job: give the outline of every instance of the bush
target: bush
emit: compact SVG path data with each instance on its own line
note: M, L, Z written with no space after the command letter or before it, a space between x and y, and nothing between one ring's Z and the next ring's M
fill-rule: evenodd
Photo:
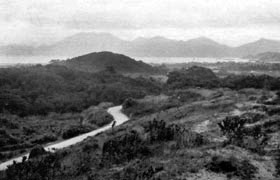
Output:
M245 127L245 123L249 120L248 119L239 117L240 116L227 116L222 122L218 123L219 126L222 132L228 139L228 143L243 147L250 150L254 152L262 153L264 152L264 148L267 143L269 139L268 135L265 133L264 128L260 125L258 125L250 127Z
M99 107L95 107L95 106L87 109L82 113L83 115L83 123L86 124L95 125L99 127L101 127L108 124L114 120L113 116L106 111L105 109Z
M148 129L149 135L149 139L150 143L152 143L158 141L166 141L173 140L174 138L175 132L172 128L171 126L167 126L165 122L163 120L159 121L158 122L155 118L153 121L149 121Z
M244 126L246 122L246 119L242 118L241 118L238 116L228 116L222 121L218 123L218 125L220 128L223 134L226 135L230 142L232 142L234 140L242 139L243 135L244 136L243 132L244 130Z
M127 167L120 172L118 174L117 179L127 180L142 179L153 179L155 178L155 174L159 172L164 170L163 166L158 164L154 165L153 163L148 160L143 161L137 160L137 161L132 163Z
M31 141L31 143L40 144L44 144L50 142L56 141L57 139L57 137L53 134L47 134L45 135L44 135L35 139L36 140Z
M198 133L190 131L191 130L184 129L183 130L176 132L175 139L176 143L176 147L179 148L189 148L198 147L208 143L208 140L202 135Z
M103 161L105 165L107 161L110 165L110 163L120 163L124 162L129 161L136 158L143 158L149 156L151 153L149 149L145 143L140 137L138 133L136 131L132 131L116 137L115 137L110 140L106 141L103 146L102 153Z
M189 130L176 124L172 124L168 125L163 120L159 121L155 119L153 121L149 121L147 128L146 126L146 131L148 134L148 139L150 143L153 143L165 141L170 141L174 140L177 148L184 148L189 147L187 148L197 147L207 143L208 142L204 137L204 136L200 134Z
M38 157L47 153L43 146L38 146L34 147L30 152L29 157L29 159L39 158Z
M85 133L89 132L95 129L91 128L93 127L85 126L72 126L70 127L63 132L62 137L64 139L68 139L79 135Z
M167 83L168 87L172 89L181 89L189 87L201 87L210 88L219 87L219 80L217 76L213 73L213 71L207 68L197 66L193 66L188 69L183 69L175 71L173 71L168 74L168 78Z
M220 156L213 156L212 159L206 166L208 170L218 173L223 173L230 177L235 176L237 176L244 180L250 180L254 178L256 171L257 173L257 168L251 164L250 163L248 160L240 160L234 157L233 156L228 158Z
M128 99L124 102L123 106L123 110L127 115L138 116L143 116L162 111L175 107L177 107L181 105L180 101L176 99L169 97L165 95L160 95L158 96L147 96L143 99L140 100Z
M263 119L264 117L265 119L265 115L264 113L248 112L243 114L242 113L241 118L242 118L246 119L246 123L255 123Z
M7 180L35 180L48 180L53 179L61 173L61 165L59 162L59 157L55 154L50 154L46 156L38 159L35 159L31 161L24 161L20 163L14 163L13 165L9 166L7 170L6 171Z
M127 109L132 107L136 105L137 104L139 103L135 100L131 98L129 98L125 100L123 104L123 109Z

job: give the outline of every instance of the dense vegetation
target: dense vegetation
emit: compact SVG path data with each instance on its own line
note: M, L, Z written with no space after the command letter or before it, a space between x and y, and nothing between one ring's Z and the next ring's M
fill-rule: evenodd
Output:
M0 69L0 113L8 112L22 116L37 114L45 115L50 112L57 112L61 113L68 112L78 112L92 105L96 105L103 101L111 102L118 104L122 103L126 98L131 97L139 98L143 97L147 94L154 93L158 93L160 89L160 85L151 79L138 78L134 79L126 77L114 72L112 68L95 74L77 71L63 66L53 65L45 65L47 66L36 65L38 66L14 68Z
M224 78L219 78L209 69L195 66L188 69L176 70L169 73L168 76L167 87L174 89L182 89L192 87L215 88L221 88L219 87L226 88L237 89L252 88L261 89L276 90L280 90L280 78L267 75L252 75L254 74L246 75L230 75Z
M37 144L44 144L58 140L70 138L95 129L111 122L113 119L106 111L108 105L121 104L126 98L141 98L148 94L156 94L160 92L161 84L152 79L148 79L140 77L134 78L126 77L120 74L111 66L97 73L84 72L72 69L59 65L50 64L45 66L40 65L5 68L0 68L0 153L0 161L2 161L25 152ZM100 102L103 107L96 107ZM112 102L107 104L101 102Z
M210 87L208 88L216 87L219 85L219 81L217 76L209 69L201 67L195 66L192 67L188 69L182 69L177 71L173 71L168 74L168 78L167 83L170 88L178 89L188 87Z

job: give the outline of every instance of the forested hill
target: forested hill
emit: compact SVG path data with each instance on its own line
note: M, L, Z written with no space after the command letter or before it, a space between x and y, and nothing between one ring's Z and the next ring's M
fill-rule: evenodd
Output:
M56 112L60 113L67 112L79 112L92 105L96 105L102 102L112 102L116 104L122 103L126 98L131 97L138 98L143 97L148 94L159 93L160 86L151 79L137 78L133 79L121 75L111 70L106 70L95 73L83 72L63 66L51 64L44 66L40 65L28 67L8 68L4 68L0 69L0 113L6 112L23 116L40 114L41 115L47 114L50 112Z
M96 52L80 56L64 61L55 62L55 63L59 63L60 65L64 65L72 69L74 69L87 72L96 72L104 70L107 67L113 67L117 72L124 73L141 73L156 74L165 73L165 70L158 67L153 67L141 61L137 61L127 56L120 54L116 54L111 52L107 52L103 51L105 52Z

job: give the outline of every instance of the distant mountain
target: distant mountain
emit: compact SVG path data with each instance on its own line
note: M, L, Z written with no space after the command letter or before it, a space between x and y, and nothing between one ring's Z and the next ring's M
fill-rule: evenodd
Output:
M278 52L266 52L264 53L260 53L256 55L251 55L244 57L252 60L253 60L265 62L280 62L280 53Z
M266 52L280 52L280 41L265 39L263 39L263 38L259 40L251 43L245 44L236 48L234 48L234 55L239 56L244 56L253 55Z
M128 48L125 53L129 55L136 56L142 56L173 57L214 57L227 56L229 52L230 48L228 46L220 44L210 39L204 38L204 37L193 39L186 41L181 41L173 40L162 37L154 37L152 38L139 38L131 42Z
M263 39L236 47L232 47L218 43L206 37L201 37L185 41L168 39L164 37L158 36L150 38L140 38L130 41L126 41L119 38L108 33L94 33L80 33L66 38L60 41L50 45L37 47L21 46L17 45L11 46L0 47L0 54L17 55L56 55L72 57L93 52L104 51L110 51L128 55L128 56L141 57L243 57L252 54L256 54L270 51L271 52L280 52L280 41Z
M111 51L128 55L128 56L147 57L213 57L228 56L230 51L230 47L218 43L212 40L203 37L186 41L173 40L158 36L150 38L138 38L132 41L125 41L118 38L110 34L106 33L81 33L67 38L42 50L42 53L53 54L76 56L79 55L92 52L105 51Z
M93 52L104 51L109 51L122 52L121 48L122 49L125 46L126 42L108 33L80 33L66 38L52 45L46 47L42 47L41 49L41 53L50 54L54 54L70 56L76 56L85 54Z
M32 47L33 46L19 45L7 45L5 46L1 46L0 49L0 53L1 55L10 56L29 56L34 55L35 51L36 48Z
M125 73L145 73L154 74L165 73L165 70L161 69L158 67L153 67L141 61L137 61L127 56L121 54L117 54L110 52L97 52L93 53L92 53L76 57L68 60L62 61L55 61L52 63L63 65L73 69L89 72L94 72L106 70L106 69L111 68L118 72Z

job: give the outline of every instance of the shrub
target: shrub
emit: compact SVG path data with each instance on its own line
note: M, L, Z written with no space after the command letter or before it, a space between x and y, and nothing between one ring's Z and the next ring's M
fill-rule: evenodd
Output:
M121 163L127 161L129 161L135 158L140 158L148 156L151 153L149 149L145 143L140 137L138 133L136 131L132 131L116 137L115 137L105 142L102 150L103 162L116 163Z
M96 126L101 127L107 124L108 124L114 120L114 119L111 114L108 113L105 109L100 107L93 106L87 109L82 112L83 122L84 124L88 124Z
M131 163L128 167L124 168L121 172L118 173L118 175L117 179L127 180L138 179L153 179L155 178L155 174L161 171L163 171L163 166L158 164L154 164L148 160L142 161L138 160L135 162Z
M148 134L148 139L149 143L153 143L167 141L175 141L176 144L176 148L184 148L189 147L187 148L197 147L207 143L207 141L204 137L204 136L198 133L190 131L184 127L174 124L167 125L163 120L159 121L155 119L153 121L149 121L147 126L145 127L146 131Z
M40 144L44 144L50 142L56 141L57 139L57 137L53 134L47 134L45 135L44 135L35 139L36 140L31 141L31 143Z
M254 174L257 172L257 168L251 164L250 163L248 160L240 160L232 156L227 158L222 156L213 156L212 159L206 166L208 170L218 173L223 173L230 177L235 176L237 176L244 180L250 180L254 178Z
M218 87L219 85L219 80L217 76L210 69L202 67L197 66L193 66L188 69L183 69L175 71L173 71L168 74L168 78L167 83L168 87L172 89L182 89L188 87L204 87L209 88Z
M61 165L59 162L59 157L55 154L50 154L46 156L38 159L35 159L31 161L24 161L20 163L14 163L13 165L9 166L7 170L6 171L6 175L8 180L37 180L48 180L53 179L61 173Z
M123 109L127 109L132 107L136 105L137 103L137 101L131 98L129 98L125 100L123 104Z
M261 120L265 117L265 114L261 113L252 112L248 112L241 115L241 117L245 119L246 119L246 123L253 123L257 122Z
M37 146L35 147L31 150L29 155L29 159L33 159L38 157L47 153L43 146Z
M123 111L128 115L139 116L143 116L157 112L163 111L170 108L180 106L180 101L174 98L171 98L165 95L160 95L158 96L147 96L143 99L139 100L129 99L126 100L123 105Z
M186 129L182 129L181 131L177 131L175 135L176 147L179 148L191 148L200 146L205 144L209 142L204 138L204 136L198 133L194 132L191 131Z
M172 140L174 139L175 131L176 131L175 127L171 126L166 124L165 121L161 120L162 121L157 121L155 118L153 121L149 121L148 127L147 131L149 132L149 139L150 143L152 143L158 141L167 141Z
M63 132L62 137L64 139L68 139L79 135L85 133L89 132L95 129L91 128L93 127L85 126L72 126L70 127Z
M238 116L228 116L222 121L218 123L218 125L220 128L223 134L226 135L230 142L232 142L234 140L242 139L243 135L244 126L246 122L246 119L242 118L241 118Z
M222 132L228 139L228 143L243 147L250 150L254 152L263 153L265 145L266 145L269 139L262 126L260 125L253 126L249 127L245 127L245 124L248 120L249 119L241 118L238 116L227 116L222 122L218 123L219 126Z

